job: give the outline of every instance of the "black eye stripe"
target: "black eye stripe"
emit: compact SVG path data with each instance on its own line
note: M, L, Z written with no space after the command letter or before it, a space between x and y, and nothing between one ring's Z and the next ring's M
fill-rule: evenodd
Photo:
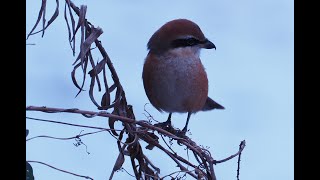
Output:
M172 46L173 48L182 47L193 46L199 44L203 43L202 42L195 38L188 38L184 39L177 39L173 41L172 42Z

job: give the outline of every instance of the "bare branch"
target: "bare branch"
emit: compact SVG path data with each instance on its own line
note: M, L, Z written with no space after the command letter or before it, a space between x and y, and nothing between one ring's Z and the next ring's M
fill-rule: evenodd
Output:
M111 117L121 121L125 123L136 124L148 129L157 131L157 132L167 136L178 141L178 143L185 145L196 154L198 155L205 165L206 166L206 162L209 162L207 163L213 162L212 158L207 160L204 152L202 152L203 150L204 149L198 146L190 139L186 137L182 138L168 132L158 127L154 126L150 124L145 121L138 121L129 118L107 113L103 111L99 112L86 111L82 110L74 109L66 109L56 108L42 107L28 106L25 110L32 111L40 111L50 113L56 113L63 112L83 114L89 115L91 117L98 116L107 117ZM157 143L150 137L145 134L147 133L143 133L139 135L141 139L145 140L147 143L152 144L160 149L170 156L177 164L180 168L180 169L184 171L189 171L178 161L181 161L185 163L188 162L188 161L172 153L167 150L158 143ZM196 172L200 172L206 176L211 177L209 176L213 176L208 174L207 173L211 173L212 171L207 167L206 167L207 171L208 172L206 173L202 172L199 168ZM186 163L189 165L193 167L197 167L197 166L190 164L192 163ZM190 173L191 176L196 177L198 177L195 175ZM215 179L213 178L208 178L211 179Z

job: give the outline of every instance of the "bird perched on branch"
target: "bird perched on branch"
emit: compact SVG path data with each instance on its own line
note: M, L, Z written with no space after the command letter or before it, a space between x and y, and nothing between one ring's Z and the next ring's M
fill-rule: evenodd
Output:
M177 19L166 23L152 35L147 45L149 52L145 60L142 76L145 91L148 98L152 105L160 112L164 111L169 113L168 119L165 123L171 125L171 116L173 112L184 113L188 113L187 120L182 131L185 135L191 114L200 111L204 111L216 109L224 109L224 107L208 97L208 79L204 68L199 57L201 48L210 49L216 49L215 45L205 37L198 25L191 21L186 19Z

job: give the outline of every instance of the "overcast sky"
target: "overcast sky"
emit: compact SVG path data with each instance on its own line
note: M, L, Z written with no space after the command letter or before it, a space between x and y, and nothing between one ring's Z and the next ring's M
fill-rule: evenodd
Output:
M144 112L144 105L149 102L145 94L141 77L143 65L147 52L146 44L153 33L166 22L178 18L190 19L198 24L208 39L216 45L217 50L202 50L201 59L209 78L209 96L224 106L226 110L217 110L202 112L192 115L188 126L192 133L191 138L203 146L207 146L215 159L219 160L227 157L238 150L238 146L241 140L246 140L247 145L242 154L240 180L271 180L293 179L293 131L294 127L293 104L294 83L293 74L294 63L293 49L294 45L293 36L293 0L246 0L240 1L232 0L216 1L204 0L200 1L182 0L173 1L165 0L154 2L145 0L135 1L92 1L76 0L75 5L87 4L87 19L93 24L102 28L104 32L99 38L109 55L122 83L129 104L133 105L135 115L138 120L146 119ZM26 98L27 105L67 108L76 108L97 111L96 107L91 103L87 90L75 98L77 89L72 83L70 74L73 68L72 64L75 59L69 46L67 28L63 17L64 1L60 1L60 16L47 30L43 39L40 34L28 38L27 43L35 43L35 46L26 46ZM97 180L108 179L118 153L115 139L106 132L80 138L88 146L89 156L86 152L85 146L74 147L75 140L63 141L48 139L36 139L27 142L26 156L28 160L37 160L76 173L92 177ZM27 119L27 127L30 131L29 137L40 135L48 135L58 137L69 137L82 133L94 131L89 129L62 126L56 124L32 121ZM47 114L39 112L27 112L26 116L89 125L106 127L107 121L103 118L88 119L80 115L58 114ZM58 179L77 180L81 178L56 171L42 165L32 164L36 178L49 180ZM144 153L148 155L152 161L160 167L162 176L171 172L175 164L161 152L156 150L151 151L144 149ZM215 166L217 179L236 180L237 158L229 161ZM36 20L41 3L40 1L27 1L26 18L26 34L30 31ZM172 119L174 127L183 128L187 114L173 114ZM158 121L165 121L168 114L159 112L149 104L145 107ZM47 1L47 21L54 10L56 1ZM119 172L114 175L114 179L134 179L124 172ZM133 174L130 162L127 158L124 167ZM186 151L182 149L177 152L185 155ZM102 58L96 57L96 61Z

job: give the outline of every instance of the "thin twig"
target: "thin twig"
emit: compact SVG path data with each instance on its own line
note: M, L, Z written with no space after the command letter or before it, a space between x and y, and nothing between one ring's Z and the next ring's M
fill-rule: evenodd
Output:
M231 159L235 157L241 153L246 145L245 140L243 140L242 142L241 140L240 147L240 148L238 152L233 155L230 156L224 159L220 160L216 160L215 159L214 164L222 163Z
M164 176L161 178L160 177L161 180L165 178L166 177L170 176L177 173L183 173L192 172L196 170L184 171L179 170L181 171L176 171Z
M41 119L37 118L26 117L27 119L39 121L54 123L62 124L67 125L79 127L89 128L96 129L100 129L102 130L97 132L100 132L105 131L109 132L112 136L113 137L121 143L124 144L129 145L132 143L126 143L121 141L109 131L115 130L113 131L122 131L122 130L106 128L92 126L88 126L75 124L61 122L57 121ZM40 137L56 139L63 140L73 139L75 137L65 138L58 138L49 136L41 135L43 136L38 136L31 138L27 139L27 141L36 138L40 138ZM92 133L87 133L80 136L92 134L94 133Z
M238 160L237 165L238 163L237 174L237 180L239 180L240 168L241 153L244 148L245 144L245 140L244 140L240 143L239 148L239 152L240 150L242 151L239 153Z
M149 164L156 170L158 174L160 173L160 169L157 167L151 162L147 156L143 155L144 158L148 163Z
M162 139L170 150L172 151L172 153L176 154L176 153L167 143L164 138L162 134L160 134L160 135Z
M171 157L172 160L175 161L175 162L182 171L185 171L190 175L195 178L196 178L198 177L194 174L190 172L176 159L174 155L158 143L153 141L149 141L154 143L152 144L154 145L163 151L170 157Z
M77 138L88 135L102 132L107 131L105 130L99 130L101 131L97 131L88 133L82 134L67 138L60 138L44 135L36 136L25 140L27 141L38 138L46 138L60 140L69 140Z
M146 110L146 105L150 103L146 103L144 106L144 110L148 115L148 116L144 114L146 113L143 113L150 122L150 119L154 120L154 121L159 123L159 121L155 120L151 114Z
M60 169L50 165L43 162L37 161L27 160L27 162L32 163L37 163L45 165L56 170L69 174L80 177L87 179L89 179L93 180L93 178L90 178L92 177L77 174L64 170Z
M129 173L126 169L122 167L120 170L122 171L123 170L129 175L132 177L136 177L135 176Z
M122 130L112 129L104 128L100 127L92 126L81 125L69 123L62 122L50 120L41 119L37 118L26 117L26 119L34 120L38 121L49 122L54 123L67 125L81 127L87 128L98 129L106 131L110 131L113 130L117 131L121 131Z
M158 127L153 126L149 124L144 121L137 121L133 119L108 113L104 111L97 112L82 110L71 108L72 109L53 108L42 106L27 106L26 109L28 111L39 111L47 113L58 113L65 112L79 114L85 115L89 115L93 117L95 116L108 117L114 118L123 122L127 123L131 123L140 125L140 126L148 128L152 130L155 130L163 134L176 140L179 140L183 142L186 141L186 140L170 133ZM79 126L82 127L87 127L85 126ZM106 129L104 128L100 128L101 129ZM96 128L96 129L100 129L98 128ZM69 123L64 123L67 124Z

